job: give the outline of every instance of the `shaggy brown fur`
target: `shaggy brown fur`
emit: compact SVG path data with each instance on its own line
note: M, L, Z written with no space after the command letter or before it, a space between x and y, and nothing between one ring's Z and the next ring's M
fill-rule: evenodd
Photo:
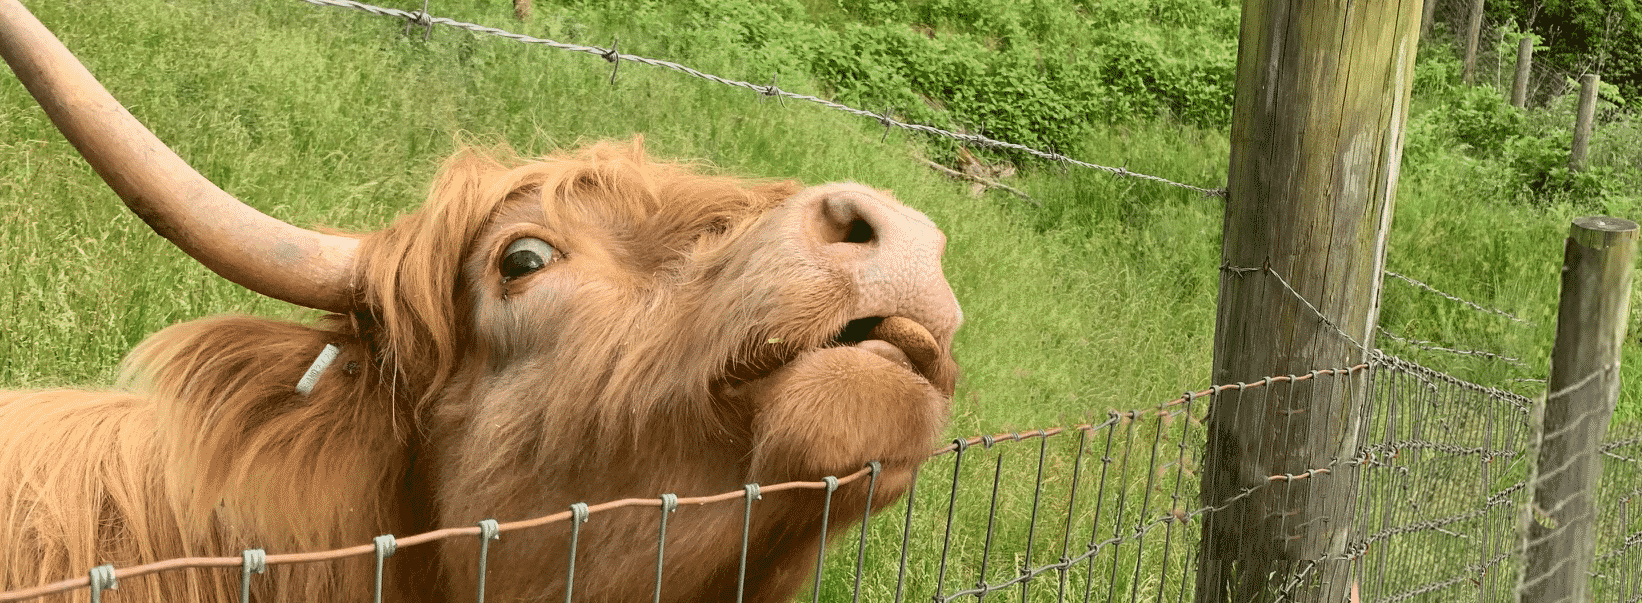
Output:
M177 325L154 335L128 357L118 391L0 392L0 591L74 577L103 562L124 566L183 556L231 556L254 546L276 553L330 549L491 518L509 521L557 512L576 502L733 491L750 482L769 483L851 473L874 458L885 463L875 507L898 498L944 424L957 371L948 352L959 314L938 270L898 307L934 335L936 360L914 367L839 338L870 289L838 267L859 250L815 223L818 195L880 199L887 212L915 221L925 219L875 191L851 185L801 191L789 183L745 182L647 159L635 142L529 162L469 151L450 160L424 208L365 238L356 276L360 311L310 326L246 317L219 317ZM598 514L582 529L574 589L579 601L649 600L659 511L645 508ZM680 508L669 522L664 600L734 600L742 505ZM821 496L813 491L771 494L755 506L747 601L783 600L804 583L819 539ZM559 525L505 534L491 549L487 592L493 601L563 597L569 528ZM477 542L463 539L403 549L387 562L391 600L465 599L472 596ZM368 600L374 568L368 557L343 562L280 566L253 580L258 601ZM190 570L120 581L122 600L204 601L237 598L238 571ZM545 241L558 251L545 269L509 280L498 271L505 249L523 236ZM307 397L293 387L326 342L344 351ZM837 492L832 525L841 532L865 503L865 481Z

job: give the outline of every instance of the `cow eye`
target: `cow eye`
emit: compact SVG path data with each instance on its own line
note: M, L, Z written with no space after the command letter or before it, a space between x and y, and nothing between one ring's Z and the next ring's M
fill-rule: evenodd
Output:
M553 247L541 239L526 237L514 241L505 249L500 265L500 270L505 279L510 279L521 277L541 269L554 259L557 252Z

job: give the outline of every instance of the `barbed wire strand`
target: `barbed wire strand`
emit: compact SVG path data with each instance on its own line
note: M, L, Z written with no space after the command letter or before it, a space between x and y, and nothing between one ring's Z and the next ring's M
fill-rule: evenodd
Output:
M1519 358L1493 352L1449 347L1441 345L1436 342L1402 337L1382 327L1376 326L1377 332L1399 343L1422 350L1440 352L1450 354L1477 357L1492 360L1501 361L1519 368L1528 368Z
M1426 283L1402 274L1388 270L1383 270L1384 274L1400 280L1422 290L1464 305L1478 311L1499 315L1522 324L1534 324L1529 321L1508 312L1484 306L1477 303L1437 289Z
M798 100L877 121L888 128L897 128L941 137L976 146L1011 150L1046 160L1107 172L1113 175L1139 179L1193 191L1207 197L1225 197L1225 189L1200 187L1130 170L1124 167L1113 167L1078 160L1059 153L1045 151L976 134L957 132L927 125L901 121L880 113L856 108L826 99L782 90L773 84L761 85L711 74L674 62L618 52L614 49L565 43L506 31L496 28L430 15L422 11L407 11L377 6L351 0L299 0L314 5L352 9L376 15L398 18L420 25L442 25L525 43L596 56L609 61L627 61L675 71L693 77L725 85L747 89L768 96Z

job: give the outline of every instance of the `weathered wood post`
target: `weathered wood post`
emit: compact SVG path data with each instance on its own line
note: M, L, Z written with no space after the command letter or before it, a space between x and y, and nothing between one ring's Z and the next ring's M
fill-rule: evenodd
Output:
M1599 76L1595 74L1585 74L1580 77L1581 87L1569 164L1571 170L1584 170L1593 125L1599 80Z
M1524 35L1519 42L1515 68L1515 77L1510 101L1512 106L1519 108L1525 108L1531 71L1533 44L1533 35Z
M1251 382L1269 375L1305 374L1314 369L1351 366L1368 361L1377 317L1379 287L1403 141L1423 0L1350 3L1309 0L1244 0L1242 14L1213 375L1214 383ZM1272 601L1282 588L1288 600L1341 602L1351 587L1350 564L1338 558L1350 535L1357 468L1344 461L1356 453L1356 417L1368 382L1361 372L1353 377L1321 377L1310 384L1221 393L1212 402L1202 488L1203 503L1225 509L1207 515L1200 543L1196 601ZM1308 478L1272 480L1267 476L1304 475Z
M1425 0L1423 13L1421 23L1422 23L1420 35L1423 40L1428 36L1435 19L1435 10L1437 5L1440 0Z
M1533 506L1526 535L1526 558L1518 600L1527 603L1588 602L1589 570L1595 541L1592 532L1595 515L1593 495L1601 475L1601 458L1597 448L1604 437L1620 390L1620 352L1627 325L1630 292L1639 228L1633 221L1608 217L1588 217L1575 220L1566 243L1556 337L1543 412L1543 426L1534 481Z
M1466 47L1462 77L1463 84L1471 85L1474 80L1484 6L1484 0L1472 0L1468 17L1468 26L1466 36Z

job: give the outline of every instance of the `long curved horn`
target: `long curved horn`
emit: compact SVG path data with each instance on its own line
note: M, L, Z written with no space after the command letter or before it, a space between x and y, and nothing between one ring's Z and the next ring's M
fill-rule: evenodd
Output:
M344 313L354 308L351 278L358 240L315 232L285 224L246 205L201 176L143 126L97 82L83 66L18 0L0 0L0 53L54 123L125 203L158 233L221 276L260 294L311 308Z

